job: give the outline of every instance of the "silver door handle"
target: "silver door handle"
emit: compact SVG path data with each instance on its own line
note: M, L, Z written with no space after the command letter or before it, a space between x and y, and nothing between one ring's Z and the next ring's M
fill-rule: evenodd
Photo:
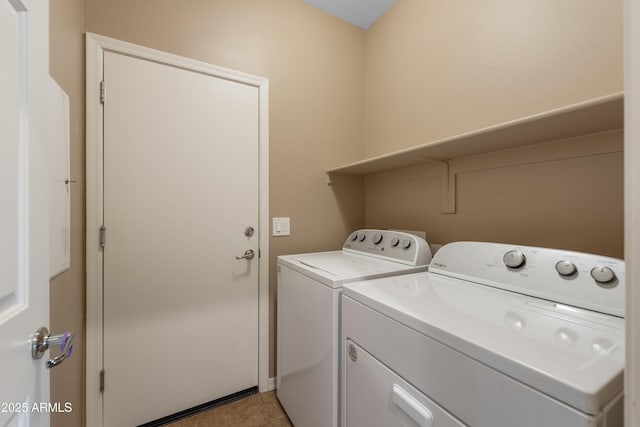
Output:
M51 346L59 346L61 354L51 359L47 360L47 368L52 368L62 363L67 358L71 356L73 348L73 343L76 333L67 331L59 335L51 335L46 327L41 327L34 333L31 344L32 356L34 360L40 359Z
M255 252L251 249L249 249L245 251L243 256L237 256L234 258L238 260L242 259L252 260L255 256Z

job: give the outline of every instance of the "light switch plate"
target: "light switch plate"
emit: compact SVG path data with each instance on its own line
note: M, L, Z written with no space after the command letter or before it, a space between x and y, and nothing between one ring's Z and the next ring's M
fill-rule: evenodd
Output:
M272 227L272 236L290 236L290 217L275 217L271 219L273 220Z

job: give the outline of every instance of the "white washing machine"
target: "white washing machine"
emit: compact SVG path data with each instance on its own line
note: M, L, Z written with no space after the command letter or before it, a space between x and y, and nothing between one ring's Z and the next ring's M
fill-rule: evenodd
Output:
M277 396L294 425L300 427L326 427L337 426L339 421L339 336L340 294L343 284L359 280L405 274L426 270L431 257L431 252L426 240L407 233L381 230L358 230L347 238L342 249L338 251L282 256L278 257L277 340Z
M404 426L543 427L623 427L624 322L625 266L622 260L576 252L492 243L459 242L446 245L436 253L427 272L345 285L342 296L342 425L346 427Z

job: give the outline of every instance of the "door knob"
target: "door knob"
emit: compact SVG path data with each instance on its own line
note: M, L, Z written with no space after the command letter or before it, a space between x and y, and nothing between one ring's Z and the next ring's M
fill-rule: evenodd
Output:
M59 335L51 335L46 327L41 327L34 333L31 344L32 356L34 360L40 359L51 346L59 346L60 350L60 354L52 359L47 360L47 368L52 368L62 363L67 358L71 356L73 348L73 343L76 333L67 331Z
M239 260L242 259L252 260L255 256L255 252L251 249L245 251L243 256L236 256L235 258Z

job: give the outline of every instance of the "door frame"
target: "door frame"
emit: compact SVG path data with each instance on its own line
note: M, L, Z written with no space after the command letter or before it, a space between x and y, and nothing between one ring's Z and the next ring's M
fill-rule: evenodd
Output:
M640 172L640 122L637 118L640 113L640 55L637 51L640 47L640 8L635 0L626 0L624 11L624 39L625 104L624 149L625 195L625 251L626 273L626 355L625 378L625 425L634 426L640 422L640 408L637 404L640 400L640 345L638 319L640 315L640 292L638 288L640 284L640 228L637 219L640 214Z
M274 388L269 380L269 307L268 302L269 284L269 178L268 79L216 66L203 62L122 41L86 32L86 267L86 373L85 377L86 395L86 425L103 426L103 396L100 390L100 371L103 366L103 259L100 247L99 229L103 224L103 111L100 83L103 79L103 52L110 51L250 85L258 88L259 98L259 153L258 189L259 231L259 280L258 329L259 336L258 349L258 386L261 392Z

